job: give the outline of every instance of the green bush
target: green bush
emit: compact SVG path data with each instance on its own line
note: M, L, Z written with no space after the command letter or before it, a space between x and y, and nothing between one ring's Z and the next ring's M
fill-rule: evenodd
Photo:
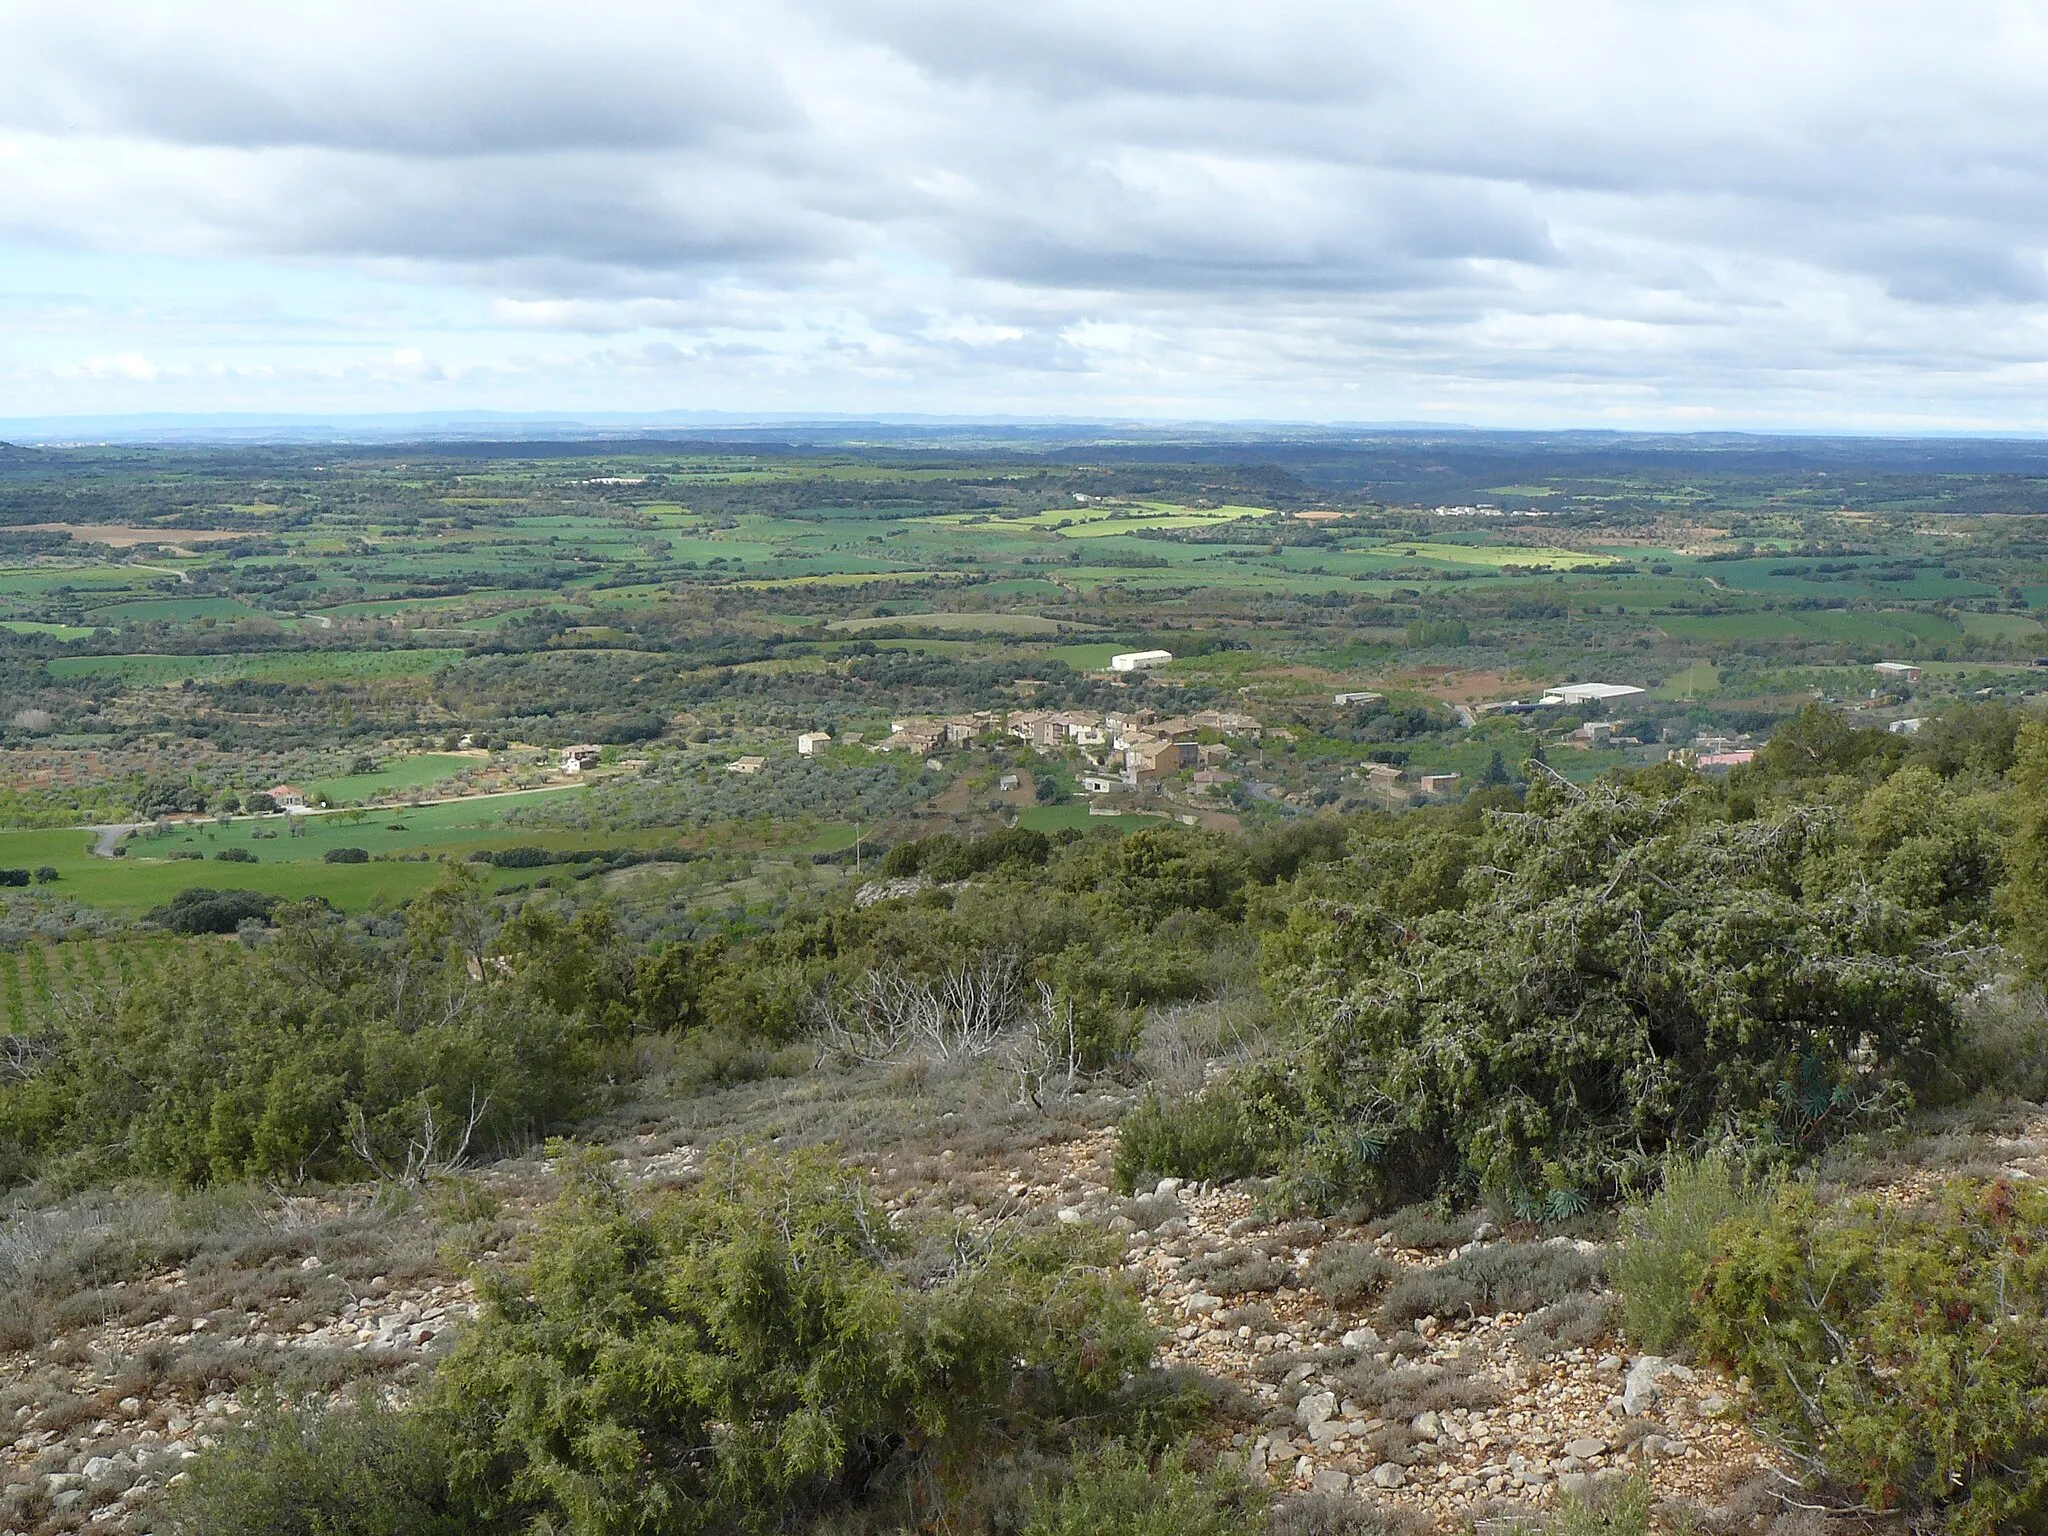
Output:
M1023 1536L1261 1536L1266 1527L1264 1499L1257 1489L1221 1474L1199 1475L1188 1467L1183 1454L1171 1449L1154 1459L1120 1441L1115 1441L1077 1459L1068 1480L1054 1494L1038 1498Z
M1818 1495L1906 1516L1916 1529L1972 1536L2048 1529L2048 1190L2002 1180L1957 1180L1932 1204L1904 1208L1869 1199L1838 1205L1803 1185L1785 1187L1768 1207L1720 1227L1716 1256L1698 1287L1701 1337L1708 1352L1751 1378L1763 1429L1802 1463Z
M1702 788L1656 798L1606 783L1586 790L1546 780L1521 812L1489 812L1454 905L1405 916L1369 898L1300 901L1266 935L1264 972L1277 1012L1305 1022L1297 1045L1240 1073L1236 1086L1287 1157L1297 1199L1320 1206L1356 1199L1378 1207L1485 1192L1525 1219L1565 1220L1641 1181L1663 1155L1729 1129L1796 1156L1852 1128L1897 1116L1939 1080L1954 1045L1969 935L1949 909L1961 899L1943 879L1891 878L1884 853L1914 819L1902 804L1900 826L1861 827L1826 809L1803 809L1774 822L1717 820Z
M381 947L315 903L282 909L275 940L256 951L214 946L178 952L143 987L88 997L56 1020L51 1052L34 1075L0 1084L0 1179L18 1181L48 1170L55 1160L74 1156L85 1173L150 1175L189 1185L240 1179L296 1182L315 1177L365 1176L366 1156L400 1172L411 1149L430 1141L436 1161L454 1156L468 1127L470 1154L482 1153L559 1125L584 1104L605 1045L604 1037L561 1016L520 977L472 976L462 955L423 955Z
M509 1527L484 1524L450 1486L451 1451L439 1419L386 1409L367 1397L329 1411L263 1404L225 1441L192 1464L188 1479L172 1491L160 1528L172 1536L484 1536Z
M1769 1199L1769 1191L1745 1182L1725 1154L1709 1153L1696 1158L1675 1157L1666 1161L1658 1190L1646 1200L1631 1204L1623 1214L1623 1242L1613 1266L1615 1282L1623 1298L1623 1322L1628 1335L1646 1349L1667 1354L1691 1343L1697 1319L1694 1293L1713 1255L1713 1234L1720 1223L1756 1210Z
M188 935L233 933L241 923L250 919L267 919L280 902L275 896L244 889L217 890L206 887L188 887L175 894L169 903L150 912L148 917L178 933ZM191 857L204 858L195 849Z
M323 861L333 864L344 864L365 863L369 861L369 854L367 850L359 847L335 847L327 850L323 855Z
M1119 1189L1126 1193L1168 1174L1186 1178L1220 1180L1240 1178L1259 1171L1264 1161L1241 1102L1226 1091L1215 1091L1170 1103L1151 1093L1122 1121L1114 1157L1114 1175Z
M431 1409L456 1427L461 1483L483 1514L562 1532L782 1530L831 1512L898 1510L915 1497L925 1515L970 1496L989 1459L1056 1443L1084 1417L1092 1433L1137 1426L1166 1399L1151 1368L1155 1336L1134 1296L1071 1234L1008 1234L986 1249L967 1239L923 1246L891 1227L869 1186L823 1155L783 1159L723 1150L695 1191L643 1207L629 1199L600 1163L571 1160L566 1194L535 1235L530 1265L484 1285L484 1313L444 1368Z

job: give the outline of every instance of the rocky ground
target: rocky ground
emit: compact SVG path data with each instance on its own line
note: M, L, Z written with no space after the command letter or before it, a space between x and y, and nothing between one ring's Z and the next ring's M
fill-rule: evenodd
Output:
M1357 1496L1450 1530L1553 1505L1561 1493L1641 1474L1661 1500L1710 1527L1743 1527L1756 1512L1769 1457L1741 1423L1745 1384L1687 1364L1631 1354L1616 1334L1599 1244L1476 1224L1452 1246L1404 1247L1395 1231L1262 1216L1244 1188L1165 1183L1133 1200L1112 1190L1110 1130L1030 1148L974 1153L943 1149L867 1159L895 1209L939 1210L979 1222L1052 1219L1114 1230L1125 1247L1124 1267L1165 1335L1167 1360L1210 1376L1226 1404L1216 1448L1277 1488ZM401 1392L476 1307L463 1263L516 1247L516 1231L550 1192L549 1165L535 1157L473 1176L483 1207L419 1230L403 1263L365 1236L381 1230L362 1209L283 1200L229 1262L200 1256L92 1292L63 1321L1 1354L0 1532L149 1531L161 1493L239 1417L264 1382L328 1388L366 1378ZM1536 1313L1461 1306L1389 1320L1388 1304L1460 1261L1492 1252L1506 1264L1585 1278L1564 1301ZM701 1147L661 1133L618 1143L629 1180L646 1188L689 1182L702 1162ZM2023 1178L2048 1176L2048 1122L2019 1134L1972 1141L1972 1169ZM1900 1199L1924 1193L1942 1172L1913 1166L1871 1186ZM1331 1299L1333 1271L1370 1280L1348 1299Z

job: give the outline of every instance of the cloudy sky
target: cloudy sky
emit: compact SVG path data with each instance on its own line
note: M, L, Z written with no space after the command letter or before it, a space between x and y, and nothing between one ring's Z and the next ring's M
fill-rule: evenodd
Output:
M1955 0L1639 0L1327 0L1071 0L939 5L910 0L487 0L0 0L0 417L167 411L815 411L1686 427L2048 429L2048 7Z

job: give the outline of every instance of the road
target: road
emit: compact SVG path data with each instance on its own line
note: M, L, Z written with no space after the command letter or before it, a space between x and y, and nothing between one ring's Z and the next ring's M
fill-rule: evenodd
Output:
M90 826L86 829L98 834L91 850L94 857L113 858L115 849L124 836L150 826L150 822L131 823Z

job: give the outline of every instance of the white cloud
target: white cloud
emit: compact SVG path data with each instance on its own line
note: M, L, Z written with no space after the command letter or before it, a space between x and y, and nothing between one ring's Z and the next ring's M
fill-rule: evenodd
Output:
M307 4L18 1L0 9L0 302L34 324L0 329L0 377L64 382L64 402L93 409L93 387L210 407L256 386L328 408L385 408L423 390L477 404L1077 410L1408 417L1426 408L1488 420L1681 419L2048 424L2037 390L2048 320L2048 14L2011 4L1728 0L1569 0L1529 7L1484 0L1068 0L977 8L919 0L584 0L307 0ZM8 291L6 250L117 255L165 293L124 305L118 280ZM255 266L288 291L270 310L177 298L209 269ZM0 412L40 405L18 389Z

